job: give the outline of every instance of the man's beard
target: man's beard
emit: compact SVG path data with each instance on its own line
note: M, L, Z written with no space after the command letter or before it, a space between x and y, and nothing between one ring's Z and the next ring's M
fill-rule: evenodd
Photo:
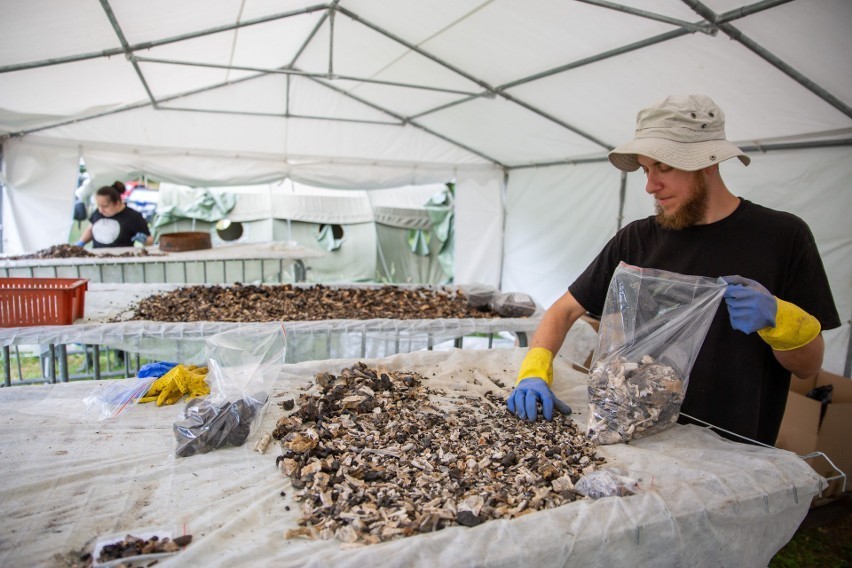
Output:
M694 182L692 195L689 198L681 207L672 214L666 214L659 204L656 205L656 221L659 226L666 229L680 230L694 225L700 222L703 218L706 211L708 198L707 184L699 172L695 172Z

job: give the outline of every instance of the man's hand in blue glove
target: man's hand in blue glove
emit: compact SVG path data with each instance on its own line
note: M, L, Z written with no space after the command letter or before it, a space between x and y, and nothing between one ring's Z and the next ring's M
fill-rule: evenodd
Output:
M524 378L519 382L507 400L507 406L510 412L516 414L519 418L531 421L535 421L537 417L537 403L541 403L543 417L548 421L552 420L554 408L566 415L572 414L571 408L556 397L543 379L536 377Z
M146 245L147 241L148 235L142 232L138 232L132 237L132 241L137 242L143 245L143 246Z
M756 281L735 275L733 276L724 276L723 280L729 284L723 296L726 301L732 327L745 333L749 334L768 327L776 327L777 300L766 288Z
M81 240L77 240L79 241L75 242L75 246L82 247L84 247L85 243L85 242Z

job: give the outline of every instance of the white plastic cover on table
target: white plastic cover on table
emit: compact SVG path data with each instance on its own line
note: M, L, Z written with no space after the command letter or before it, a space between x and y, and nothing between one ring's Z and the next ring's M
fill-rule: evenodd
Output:
M635 496L582 500L508 521L489 521L471 529L459 526L370 546L354 547L333 541L286 540L283 533L295 527L300 511L289 482L276 468L275 459L280 452L273 443L264 455L251 450L257 437L272 429L283 412L275 405L312 381L316 371L337 373L357 360L351 359L284 365L259 430L245 445L185 458L173 458L174 439L170 430L178 409L147 404L134 406L114 422L86 421L81 399L114 381L82 382L0 390L0 436L4 465L0 470L0 494L4 507L4 538L0 540L0 564L8 566L57 564L56 557L93 543L101 534L132 533L140 527L175 526L193 536L193 542L178 555L160 561L161 566L225 566L248 565L304 566L506 566L764 566L793 535L825 481L794 454L781 450L733 443L699 427L677 425L660 434L630 443L599 448L609 467L621 467L632 477L642 478L649 491ZM401 354L367 364L419 371L430 385L469 396L504 383L507 393L526 349L494 349ZM555 391L575 409L574 419L583 428L587 419L585 376L571 371L565 359L555 359ZM507 415L506 426L511 428L514 418Z
M538 325L542 311L540 307L533 316L526 318L482 318L399 320L392 319L300 321L263 323L116 321L131 316L130 307L142 299L160 292L166 292L187 286L182 284L112 284L90 283L85 302L85 317L72 325L28 327L0 329L0 345L68 344L72 343L93 344L124 350L154 359L200 364L204 362L204 340L216 334L242 328L277 329L283 322L287 336L287 361L292 362L317 359L363 357L379 357L424 349L443 342L475 333L493 333L503 331L532 333ZM345 287L379 287L379 285L351 284ZM310 287L296 283L296 287Z

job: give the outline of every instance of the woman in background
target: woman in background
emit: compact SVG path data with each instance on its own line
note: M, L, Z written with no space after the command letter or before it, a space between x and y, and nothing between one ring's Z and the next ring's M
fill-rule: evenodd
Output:
M89 241L93 241L93 248L112 247L132 247L136 241L144 246L153 244L153 240L147 223L142 215L134 209L127 207L121 197L125 190L124 184L118 180L110 186L103 186L96 191L95 198L97 209L90 217L91 226L84 231L80 239L75 244L82 247Z

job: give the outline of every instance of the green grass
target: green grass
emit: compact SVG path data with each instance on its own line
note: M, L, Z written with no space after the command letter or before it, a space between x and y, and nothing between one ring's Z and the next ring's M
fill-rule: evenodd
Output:
M787 545L778 552L769 564L769 568L821 568L825 567L840 568L852 568L852 515L848 515L825 525L798 531Z
M11 382L12 386L23 381L36 381L47 378L42 372L40 359L38 355L20 351L20 359L17 355L14 347L10 347L10 360ZM122 378L126 375L124 363L119 360L115 353L102 348L99 354L100 369L102 378ZM84 374L93 379L93 369L91 363L86 370L84 353L68 353L68 370L69 376L74 377ZM135 370L135 356L131 354L125 354L130 357L131 365L131 375ZM58 360L55 366L57 380L59 380ZM5 365L4 357L0 354L0 364ZM140 366L148 361L140 358Z

